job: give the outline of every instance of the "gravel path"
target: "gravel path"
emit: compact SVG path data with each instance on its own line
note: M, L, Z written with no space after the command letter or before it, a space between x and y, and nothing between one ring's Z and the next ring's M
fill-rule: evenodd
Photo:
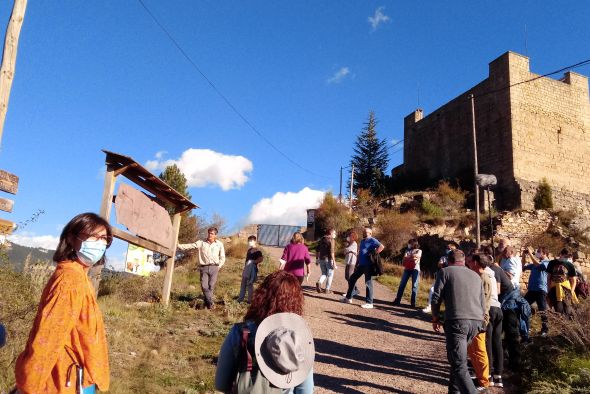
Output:
M316 358L314 366L314 375L317 393L447 393L448 365L446 359L444 337L433 332L428 317L408 307L392 307L393 294L389 289L375 282L374 286L375 294L374 299L375 309L367 310L360 308L365 298L355 298L353 305L338 302L346 288L343 267L336 270L332 288L337 293L331 294L316 293L315 284L320 274L319 268L313 265L309 283L303 283L306 297L305 316L313 331L316 349ZM282 249L266 247L273 259L278 260L282 253ZM364 280L360 278L358 285L364 295Z

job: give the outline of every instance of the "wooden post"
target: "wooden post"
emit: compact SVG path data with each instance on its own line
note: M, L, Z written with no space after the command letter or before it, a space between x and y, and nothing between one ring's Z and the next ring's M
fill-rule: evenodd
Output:
M181 213L176 213L173 218L173 237L174 241L172 247L172 256L169 257L166 263L166 270L164 284L162 294L162 304L167 307L169 305L171 289L174 267L174 263L178 241L179 230L181 221Z
M0 71L0 143L2 138L4 124L7 112L10 94L15 72L15 68L18 45L18 42L27 4L27 0L14 0L12 13L7 27Z
M99 215L110 223L110 216L115 183L116 179L114 169L110 167L108 167L105 175L103 193ZM104 265L102 264L92 266L89 270L88 275L95 290L97 296L101 279L101 276Z

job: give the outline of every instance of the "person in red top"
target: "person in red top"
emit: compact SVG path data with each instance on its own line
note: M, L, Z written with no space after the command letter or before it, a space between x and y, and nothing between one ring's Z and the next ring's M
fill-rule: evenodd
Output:
M298 278L300 284L302 284L306 273L309 274L309 265L311 261L310 255L308 249L304 243L303 235L298 232L293 234L291 242L285 248L282 256L280 260L281 265L281 269L291 273Z
M110 380L109 362L105 328L101 312L96 299L95 292L88 278L87 273L91 266L104 261L104 253L112 241L112 231L107 221L93 213L84 213L73 218L62 231L57 249L52 259L58 264L56 270L49 280L42 294L36 317L25 348L16 361L15 370L17 393L29 394L78 393L94 393L97 386L102 391L108 391ZM81 382L76 378L82 376Z

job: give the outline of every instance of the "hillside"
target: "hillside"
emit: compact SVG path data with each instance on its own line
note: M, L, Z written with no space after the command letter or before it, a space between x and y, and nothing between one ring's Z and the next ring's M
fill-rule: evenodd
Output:
M16 271L21 272L27 258L29 258L31 263L51 261L54 251L40 248L35 248L19 245L14 243L6 242L1 248L0 250L2 262L10 262Z

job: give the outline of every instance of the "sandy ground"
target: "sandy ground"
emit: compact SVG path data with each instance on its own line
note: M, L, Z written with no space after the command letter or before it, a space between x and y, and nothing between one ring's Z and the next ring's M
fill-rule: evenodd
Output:
M320 275L319 267L313 265L309 283L304 283L304 291L306 296L305 317L311 327L315 338L316 356L314 367L314 375L317 393L446 393L448 372L443 335L434 333L428 316L407 306L393 307L391 303L393 296L392 292L378 283L374 283L375 294L374 299L375 309L365 310L359 306L364 303L364 297L355 299L353 305L338 302L346 288L343 267L336 270L332 287L334 294L316 293L315 284ZM266 248L277 261L283 249ZM366 295L362 277L358 283L362 296Z

